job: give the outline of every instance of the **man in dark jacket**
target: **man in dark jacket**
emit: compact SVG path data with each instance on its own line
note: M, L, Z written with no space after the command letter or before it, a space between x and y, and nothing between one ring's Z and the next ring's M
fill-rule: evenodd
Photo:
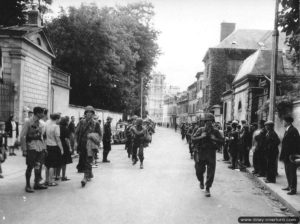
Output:
M260 123L261 129L258 135L257 134L254 138L257 143L254 155L255 160L256 158L257 168L253 167L258 171L258 177L265 177L266 175L267 166L266 155L266 134L267 132L265 126L264 128L265 121L261 120Z
M278 136L274 130L274 123L271 121L266 121L265 126L267 131L266 135L265 146L266 146L265 153L267 163L266 178L263 180L267 183L276 183L277 165L278 152L279 153L278 147L280 143L280 140Z
M238 151L238 147L239 133L237 129L238 123L235 121L233 121L232 124L232 129L230 133L228 133L229 145L229 152L231 159L231 165L227 167L230 169L236 169L237 167Z
M111 150L111 138L112 134L111 129L111 123L112 119L111 117L107 117L107 121L104 126L103 143L103 158L102 162L104 163L108 163L110 162L107 158L108 155Z
M300 154L300 138L298 130L292 125L294 119L290 116L288 116L284 118L284 126L286 129L282 142L282 147L280 156L280 160L284 162L285 168L286 178L287 176L288 187L284 188L282 189L290 191L287 194L291 195L295 195L297 192L297 165L291 162L290 160L290 156L298 154Z

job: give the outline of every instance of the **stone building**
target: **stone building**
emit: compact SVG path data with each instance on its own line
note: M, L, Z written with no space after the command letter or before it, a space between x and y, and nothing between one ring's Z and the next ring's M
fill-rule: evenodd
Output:
M41 18L37 9L33 6L32 10L28 11L28 20L27 24L20 26L0 27L0 121L7 120L9 116L13 114L18 122L22 124L28 113L27 112L37 106L48 108L49 112L60 112L64 115L74 116L77 122L84 112L84 107L69 105L70 79L70 74L60 70L52 65L52 61L55 57L53 49L44 29L41 22ZM107 116L113 117L115 122L122 118L122 114L98 109L97 111L99 118L105 120Z
M41 19L37 10L34 8L29 13L28 23L22 26L4 27L0 28L0 47L2 66L3 83L0 86L2 92L0 100L0 119L5 120L10 114L14 114L16 120L22 123L27 113L27 109L37 106L41 106L53 110L53 105L51 105L51 100L54 96L50 94L54 94L58 91L65 92L64 95L67 95L70 87L69 82L70 75L62 72L52 67L52 60L55 56L51 44L46 35L44 29L41 25ZM11 86L12 92L6 92L2 90ZM12 98L8 99L7 94L12 94Z
M174 127L175 123L178 123L177 118L177 95L165 95L164 100L164 104L163 109L164 107L163 114L163 125L166 126L167 126L167 123L170 127Z
M187 91L188 93L188 122L195 122L196 120L196 109L198 100L197 99L197 82L195 82L189 86Z
M147 100L146 109L151 119L158 123L162 123L163 121L163 113L164 95L166 86L165 81L165 75L158 73L156 73L152 75L152 79L149 85L149 88L147 94Z
M228 91L223 94L224 114L225 121L236 119L239 120L246 120L251 123L256 122L260 119L264 119L267 120L268 108L266 107L269 96L270 80L271 66L272 50L259 49L245 60L238 71L232 84L232 90ZM278 52L277 73L277 90L276 92L278 97L287 95L290 90L286 88L289 81L293 82L298 80L300 76L295 73L290 63L285 56L284 52L280 51Z
M204 107L203 109L204 96L203 94L204 88L204 74L203 72L199 72L196 74L197 84L196 93L197 101L196 110L196 114L198 115L202 112L203 112Z
M184 122L188 122L188 106L189 108L188 99L188 93L186 90L178 95L177 102L177 113L178 119L177 121L179 124Z
M231 23L221 23L221 38L220 43L216 46L208 49L204 58L203 61L205 65L204 78L204 99L203 106L204 110L214 113L216 112L212 107L218 108L222 105L221 100L222 94L226 91L230 91L232 82L240 66L246 58L247 58L257 50L263 47L266 49L271 49L272 43L272 31L268 30L242 29L235 29L235 24ZM284 41L284 36L280 36L279 40L281 47Z

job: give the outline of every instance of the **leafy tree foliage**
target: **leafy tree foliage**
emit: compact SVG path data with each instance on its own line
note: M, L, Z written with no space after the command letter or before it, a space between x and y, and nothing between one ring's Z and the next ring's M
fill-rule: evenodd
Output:
M90 104L96 107L117 111L121 111L127 114L139 114L140 102L140 81L142 76L144 79L144 84L143 88L146 89L149 81L152 68L159 53L159 49L156 41L158 33L153 27L151 23L154 14L153 5L146 3L137 3L124 6L99 8L94 4L86 5L82 4L79 8L71 7L66 11L62 10L59 17L47 24L47 29L56 52L55 65L72 74L71 79L71 84L72 88L71 93L70 100L72 104L85 105Z
M299 13L300 5L299 0L281 0L281 4L282 8L279 13L279 24L282 28L282 32L285 32L287 36L286 40L288 45L290 46L292 54L292 61L295 63L299 63L300 51L300 22Z
M33 3L33 0L1 0L0 3L0 25L5 26L23 25L26 21L26 10L28 10L28 6ZM52 0L38 0L38 8L42 16L49 11L49 6L52 4Z
M17 0L1 0L0 3L0 25L5 26L21 25L25 23L26 22L26 18L24 12L24 11L26 8L26 3L29 1Z

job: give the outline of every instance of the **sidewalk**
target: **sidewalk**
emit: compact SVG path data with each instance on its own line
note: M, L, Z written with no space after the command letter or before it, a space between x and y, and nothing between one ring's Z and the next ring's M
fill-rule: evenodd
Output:
M15 154L16 152L17 156L7 156L7 158L5 162L1 165L2 167L2 173L5 179L11 179L15 177L15 176L19 176L20 173L24 173L25 175L26 165L26 161L25 157L22 156L22 151L20 150L15 150ZM78 157L77 153L76 155L72 155L72 157L73 159L78 158Z
M253 168L254 167L247 168L247 172L249 173L254 176L255 179L266 188L266 190L270 191L271 194L283 204L296 216L300 216L300 190L298 185L298 193L295 195L287 195L287 191L284 191L281 189L287 186L287 180L285 174L284 165L283 163L279 161L278 164L278 174L279 174L276 179L276 183L275 184L271 183L266 183L264 182L262 177L257 177L252 174ZM300 173L299 169L297 173L298 182L299 184L300 178ZM252 154L251 152L250 159L251 164L252 162Z

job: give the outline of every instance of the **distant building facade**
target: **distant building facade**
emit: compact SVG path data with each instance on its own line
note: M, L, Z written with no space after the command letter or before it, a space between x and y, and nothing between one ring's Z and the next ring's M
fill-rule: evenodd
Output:
M165 82L165 75L164 75L160 73L154 73L156 74L152 74L152 79L149 85L149 88L147 94L147 102L146 109L148 112L148 116L156 122L158 123L162 123L163 121L163 112L164 98L166 85Z

